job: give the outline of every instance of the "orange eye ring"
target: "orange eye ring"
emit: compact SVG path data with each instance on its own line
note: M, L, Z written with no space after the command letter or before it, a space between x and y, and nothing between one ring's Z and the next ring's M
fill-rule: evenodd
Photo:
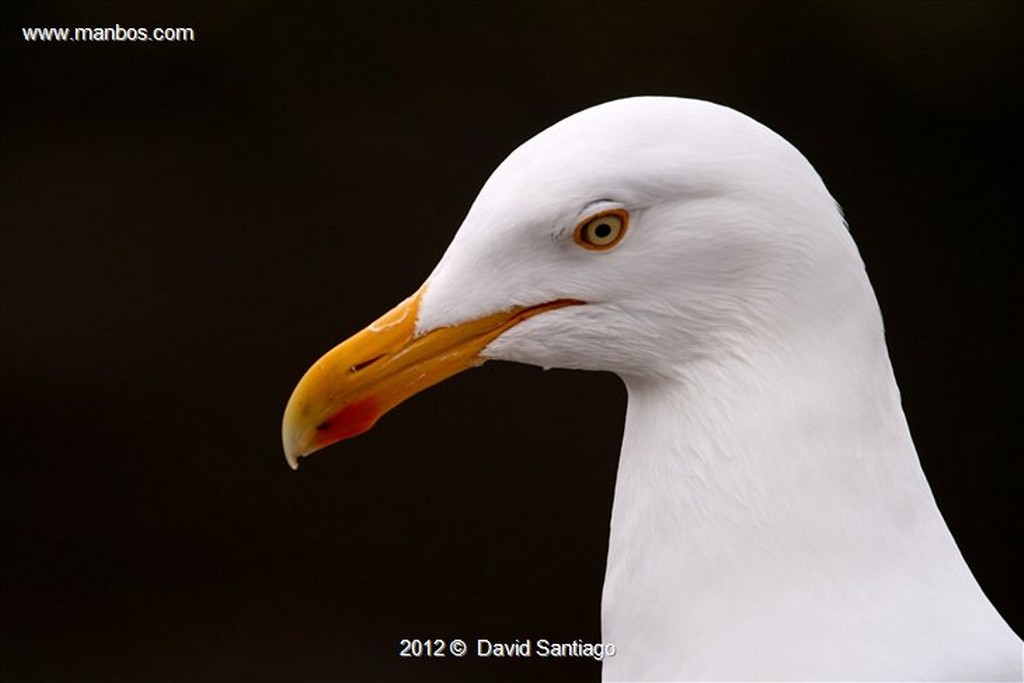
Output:
M608 250L617 245L625 234L628 226L629 215L627 210L617 208L601 212L582 221L575 229L573 235L574 241L579 245L587 249L598 251Z

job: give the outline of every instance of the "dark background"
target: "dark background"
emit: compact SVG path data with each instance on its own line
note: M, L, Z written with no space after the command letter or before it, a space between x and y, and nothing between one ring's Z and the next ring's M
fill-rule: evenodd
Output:
M370 433L287 470L278 438L283 407L296 381L313 359L417 288L449 242L482 182L510 150L554 121L591 104L636 93L708 98L744 111L786 136L809 157L843 206L878 292L908 419L939 504L980 584L1019 634L1024 628L1019 569L1021 528L1019 423L1020 275L1021 12L1017 3L559 3L334 5L65 3L4 9L0 64L0 425L2 541L0 676L5 681L597 680L600 666L587 661L406 660L396 656L402 637L599 639L600 592L625 393L616 377L491 363L410 400ZM21 26L112 26L192 26L199 39L185 44L32 44L22 41Z

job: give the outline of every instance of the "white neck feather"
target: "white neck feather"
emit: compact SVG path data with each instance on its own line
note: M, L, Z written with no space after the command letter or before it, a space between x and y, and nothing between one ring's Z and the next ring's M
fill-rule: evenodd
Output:
M808 344L785 355L766 350L723 361L694 363L673 379L627 378L628 411L615 495L603 605L603 640L615 643L618 654L604 663L607 680L796 680L952 678L970 680L1020 679L1020 643L981 593L940 516L920 467L904 416L878 322L870 339L849 339L844 347Z

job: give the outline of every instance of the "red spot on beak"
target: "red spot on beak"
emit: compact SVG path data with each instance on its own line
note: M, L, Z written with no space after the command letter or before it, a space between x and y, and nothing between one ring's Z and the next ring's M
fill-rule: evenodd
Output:
M316 444L321 447L358 435L370 429L380 416L377 404L372 398L367 397L347 405L317 426Z

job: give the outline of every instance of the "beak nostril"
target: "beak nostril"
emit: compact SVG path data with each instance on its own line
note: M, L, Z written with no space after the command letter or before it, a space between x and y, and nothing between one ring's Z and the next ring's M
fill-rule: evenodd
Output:
M349 372L352 373L356 373L369 366L376 362L385 356L387 354L381 354L361 362L354 365L350 367Z
M316 428L317 431L325 431L331 427L331 421L327 420L317 425Z

